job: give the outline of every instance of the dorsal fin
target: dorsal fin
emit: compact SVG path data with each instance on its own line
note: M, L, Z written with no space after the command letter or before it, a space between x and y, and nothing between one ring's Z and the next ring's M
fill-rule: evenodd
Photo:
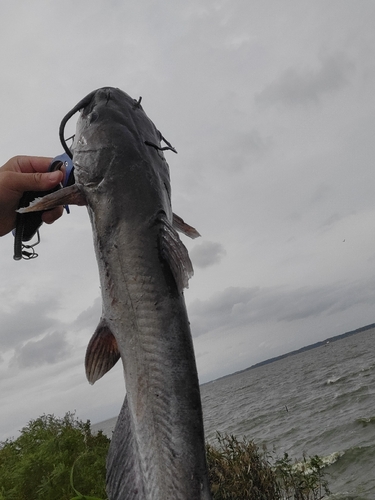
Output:
M178 231L193 239L194 239L201 236L199 232L193 227L186 223L182 218L177 215L173 213L173 227Z
M116 363L120 357L120 355L117 342L106 321L102 318L89 343L87 348L85 360L86 375L90 384L93 384L112 368Z

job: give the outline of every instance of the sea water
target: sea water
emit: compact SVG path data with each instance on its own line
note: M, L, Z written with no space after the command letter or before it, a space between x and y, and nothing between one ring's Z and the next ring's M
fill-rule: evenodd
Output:
M375 500L375 328L267 364L202 385L201 389L206 439L214 444L217 431L239 437L245 436L260 445L264 444L281 459L286 451L293 459L300 459L304 456L320 455L327 465L325 470L333 499ZM110 436L116 419L112 419L93 426L94 430L101 429Z

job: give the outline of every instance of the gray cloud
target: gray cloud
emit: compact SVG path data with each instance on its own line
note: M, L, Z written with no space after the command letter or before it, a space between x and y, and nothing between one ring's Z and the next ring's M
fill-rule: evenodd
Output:
M56 327L57 321L49 316L50 310L57 310L57 299L50 297L28 302L22 301L18 302L16 307L10 306L8 311L4 309L0 315L0 348L6 350L14 347L20 343L42 334L52 326Z
M219 243L207 241L195 246L190 252L190 256L195 266L205 268L215 264L219 263L226 252L223 246Z
M272 150L274 143L273 139L267 136L263 136L261 132L253 128L248 129L248 124L243 124L243 130L233 133L226 131L223 140L222 148L214 153L215 162L215 171L219 167L233 175L233 173L240 173L244 176L250 167L254 168L259 162L263 158ZM209 154L212 156L212 152Z
M349 73L353 69L353 65L343 54L338 54L322 60L319 68L314 70L310 69L301 70L291 67L284 71L281 75L278 80L265 87L256 97L258 102L272 103L279 102L289 105L296 105L313 102L318 102L323 95L339 90L346 85L349 79Z
M272 146L272 140L268 137L263 137L259 131L255 129L250 129L252 130L242 132L237 134L233 142L233 147L237 149L255 157L259 156L270 149Z
M97 297L94 301L93 305L85 310L81 313L79 315L73 323L72 326L75 328L91 328L94 332L101 316L102 308L102 301L101 297Z
M34 367L38 367L44 364L54 364L65 359L71 351L71 348L65 338L66 333L57 331L47 335L40 340L27 342L26 344L16 351L13 361L17 363L20 368Z
M360 304L369 305L375 301L375 277L367 282L358 282L325 286L305 287L294 289L284 287L262 288L230 287L214 295L208 300L196 300L189 306L189 314L194 335L198 336L213 330L226 328L230 329L246 325L250 326L257 323L280 322L292 322L311 317L317 318L323 315L328 315L347 310Z
M189 308L189 315L192 325L192 329L194 336L198 336L221 326L228 325L233 322L233 317L236 307L241 307L241 305L248 305L251 301L260 292L257 287L252 288L240 287L229 287L224 290L215 294L209 300L196 300L192 302Z

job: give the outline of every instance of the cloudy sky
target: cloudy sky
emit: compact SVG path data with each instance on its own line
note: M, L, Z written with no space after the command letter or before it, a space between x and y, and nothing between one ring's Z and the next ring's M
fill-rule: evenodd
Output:
M136 2L113 0L35 0L29 3L18 0L1 4L0 56L1 164L16 154L55 156L62 152L58 137L59 120L88 92L102 86L116 86L136 98L142 96L145 111L180 154L166 153L171 171L174 211L199 230L203 238L189 242L184 236L196 271L185 296L193 331L200 381L205 382L297 348L375 322L375 174L375 3L371 0L290 1L270 0L140 0ZM42 226L38 260L13 262L13 236L0 238L0 440L12 436L31 419L45 413L63 414L76 409L78 417L96 422L117 415L124 396L124 382L120 365L91 387L86 381L83 365L85 348L99 320L101 309L99 282L89 221L84 207L72 207L71 213L52 226Z

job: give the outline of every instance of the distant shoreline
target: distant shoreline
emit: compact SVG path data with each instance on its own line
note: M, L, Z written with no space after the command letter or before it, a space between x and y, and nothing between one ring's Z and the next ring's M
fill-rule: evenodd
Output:
M323 346L328 344L342 339L365 331L370 330L375 328L375 323L370 324L351 331L332 337L326 339L290 352L262 361L253 365L249 367L223 376L208 382L201 384L202 386L235 375L263 366L300 353Z

